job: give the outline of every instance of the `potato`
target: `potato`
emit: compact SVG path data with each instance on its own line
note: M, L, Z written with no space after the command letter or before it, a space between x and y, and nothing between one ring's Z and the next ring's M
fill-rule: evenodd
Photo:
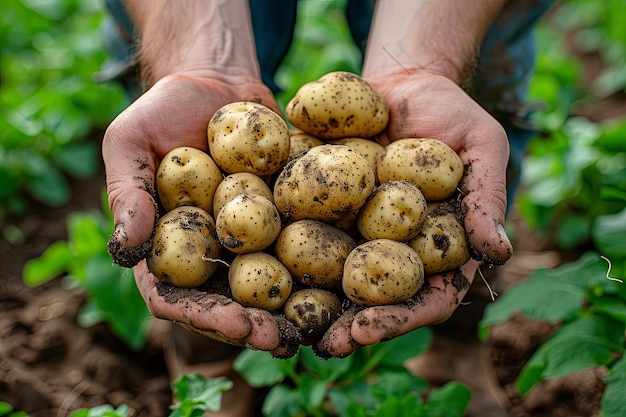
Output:
M427 202L420 190L414 185L406 181L392 181L381 184L370 197L367 202L359 211L357 219L357 226L359 231L364 238L370 240L382 238L400 241L408 241L418 234L427 216Z
M374 140L361 138L344 138L331 141L329 143L337 145L345 145L355 150L365 157L373 168L376 179L377 177L377 169L378 159L384 150L384 146Z
M286 226L280 233L275 243L275 254L279 261L285 265L294 279L308 286L332 289L340 288L343 271L343 265L348 255L356 245L355 241L347 234L333 226L322 222L311 220L300 220Z
M162 216L155 225L152 248L146 259L148 270L160 280L181 287L191 288L200 286L209 280L217 268L221 251L221 247L217 239L213 218L203 209L191 206L182 206L173 209Z
M264 252L257 252L235 256L230 266L228 274L229 284L234 300L245 306L260 308L271 311L281 308L291 293L293 281L287 269L274 257Z
M325 143L323 141L298 129L290 129L290 157L295 156L303 152L305 152L314 147Z
M240 172L250 172L262 177L276 173L288 162L290 142L287 123L282 117L270 109L258 103L250 102L235 102L226 105L217 110L210 120L207 130L207 136L210 155L221 169L229 174Z
M285 303L283 307L284 314L286 318L302 330L303 336L315 338L323 335L326 331L337 319L341 315L342 307L342 303L337 295L329 291L321 289L302 289L291 294Z
M453 213L439 213L435 211L428 216L421 230L415 238L409 241L409 245L418 253L423 262L426 275L447 271L460 267L470 259L470 254L465 230L462 224Z
M274 186L274 201L279 211L285 218L293 220L309 219L330 222L338 220L359 209L375 188L375 180L373 170L368 161L356 151L345 145L325 145L314 147L302 156L289 162L279 175Z
M348 137L374 137L385 128L389 120L388 107L383 97L368 83L358 75L347 72L339 71L326 74L317 80L303 85L286 106L286 117L294 126L308 133L321 139L336 139Z
M404 243L387 239L376 239L361 244L352 251L346 260L342 282L342 287L346 296L354 303L363 306L374 306L400 303L409 299L417 292L424 282L424 269L421 259L411 247Z
M446 199L454 193L463 175L463 163L455 151L446 144L436 139L420 138L404 138L388 144L380 157L377 170L378 178L381 183L396 180L407 180L417 186L422 192L428 201Z
M239 194L222 206L215 220L217 236L221 244L230 251L237 254L244 254L262 250L273 244L281 230L280 216L274 204L265 197L253 194Z
M208 154L198 149L189 147L178 147L167 153L161 161L157 170L155 182L157 192L162 205L167 212L178 206L198 206L209 213L213 213L213 198L215 190L222 179L222 174L218 166Z
M256 175L248 172L241 172L228 175L220 182L215 191L213 199L213 212L215 217L224 204L234 197L240 194L254 194L264 196L273 202L273 195L272 191L265 181Z

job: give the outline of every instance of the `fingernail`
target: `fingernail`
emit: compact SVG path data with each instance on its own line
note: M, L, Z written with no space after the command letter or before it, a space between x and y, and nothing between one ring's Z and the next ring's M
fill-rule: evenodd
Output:
M498 233L502 240L506 242L510 245L511 245L511 243L508 237L504 227L502 224L498 224L497 229Z

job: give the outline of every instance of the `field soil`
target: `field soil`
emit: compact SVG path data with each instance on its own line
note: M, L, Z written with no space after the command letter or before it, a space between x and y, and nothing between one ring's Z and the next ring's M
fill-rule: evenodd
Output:
M31 288L24 285L21 275L25 262L40 255L53 241L66 239L66 216L72 212L99 208L99 197L104 185L104 178L101 174L92 179L73 183L74 197L69 205L56 209L34 205L34 210L22 219L8 219L24 233L24 243L14 246L2 239L0 243L0 263L2 270L0 288L0 399L34 417L64 416L79 408L89 408L102 404L127 404L131 409L131 416L167 417L171 399L170 384L162 350L163 334L154 333L141 351L132 350L114 336L105 325L83 328L77 324L76 315L86 298L80 290L68 288L61 276L41 286ZM477 279L470 294L449 323L435 328L436 336L431 351L410 363L410 367L436 386L451 380L462 381L471 388L473 395L467 416L478 417L592 417L598 415L603 383L601 370L589 370L562 379L547 381L525 398L518 396L514 386L515 378L529 357L553 329L549 324L533 322L519 316L495 327L488 342L478 342L474 327L484 304L490 302L489 291L481 279ZM486 272L493 290L500 293L521 280L535 267L556 265L563 261L562 256L525 227L514 212L510 220L516 253L505 267Z

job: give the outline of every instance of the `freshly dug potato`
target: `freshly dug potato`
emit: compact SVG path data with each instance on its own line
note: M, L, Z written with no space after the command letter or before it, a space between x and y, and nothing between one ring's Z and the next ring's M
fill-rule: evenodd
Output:
M272 191L266 182L255 174L244 172L227 175L220 183L215 190L213 201L213 212L215 217L224 204L234 197L240 194L251 194L260 195L267 198L273 202L273 195Z
M323 335L326 331L337 319L341 315L342 307L342 303L337 295L329 291L321 289L302 289L291 294L283 306L285 317L299 328L301 329L304 337L318 337Z
M263 250L273 244L281 230L280 216L274 204L268 198L253 194L239 194L222 206L215 220L217 236L221 244L233 253L242 254Z
M340 288L343 271L343 265L348 255L356 245L355 241L344 232L329 224L312 220L300 220L286 226L280 233L275 243L275 254L279 261L285 265L290 272L293 278L308 286L332 289Z
M374 140L361 138L344 138L331 141L329 143L337 145L345 145L355 150L365 157L373 168L376 179L377 177L377 164L380 156L384 150L384 146Z
M338 220L359 209L375 188L374 172L368 161L356 151L346 146L328 144L315 147L302 156L289 162L279 175L274 186L274 201L281 214L288 219L294 220L309 219L330 222Z
M374 306L400 303L409 299L417 292L424 282L424 269L421 259L411 247L404 243L387 239L376 239L364 243L356 247L349 255L344 266L342 285L345 295L356 304L364 306Z
M176 207L183 206L198 206L209 213L213 213L213 197L216 189L222 178L222 174L218 166L208 154L198 149L189 147L179 147L168 152L160 163L156 175L155 184L160 201L167 212Z
M435 139L421 138L405 138L393 142L386 146L378 162L378 178L381 183L396 180L407 180L417 186L422 192L428 201L443 200L451 196L455 191L463 175L464 166L456 152L445 143Z
M369 240L378 239L390 239L400 241L408 241L418 234L427 216L427 202L420 190L414 185L406 181L390 181L382 184L376 189L367 202L359 211L357 219L357 226L359 231L364 238Z
M259 308L271 311L281 308L291 293L293 281L288 271L275 257L263 252L257 252L235 256L230 266L228 274L229 284L234 300L245 306Z
M229 174L239 172L250 172L262 177L274 174L288 162L290 142L287 123L282 117L270 109L258 103L250 102L235 102L226 105L217 110L208 124L207 135L210 155L221 169Z
M416 251L422 260L424 265L425 274L432 274L446 271L460 267L470 259L470 254L465 230L462 224L453 213L440 213L434 212L428 216L421 230L415 238L409 241L409 245Z
M205 210L192 206L182 206L173 209L161 217L155 226L152 249L146 258L148 270L160 280L180 287L191 288L200 286L209 280L217 268L218 264L217 260L221 254L221 247L217 239L214 220Z
M321 140L298 129L290 129L290 157L293 157L314 147L325 143Z
M302 86L288 104L286 108L286 117L293 125L307 133L322 139L336 139L348 137L374 137L385 128L389 120L388 107L383 97L368 83L358 75L347 72L338 71L326 74L317 80L306 84Z

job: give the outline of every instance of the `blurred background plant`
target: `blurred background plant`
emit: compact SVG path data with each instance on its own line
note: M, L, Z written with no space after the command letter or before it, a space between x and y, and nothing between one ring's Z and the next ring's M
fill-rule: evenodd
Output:
M103 16L101 2L97 0L4 0L0 17L0 43L2 50L0 70L1 106L3 116L0 120L0 221L8 215L22 215L36 204L41 203L50 207L58 207L68 203L72 192L68 178L83 180L91 177L101 168L98 142L93 139L95 130L103 129L122 108L126 99L120 87L113 84L99 84L94 81L94 76L106 58L99 35L100 26Z

